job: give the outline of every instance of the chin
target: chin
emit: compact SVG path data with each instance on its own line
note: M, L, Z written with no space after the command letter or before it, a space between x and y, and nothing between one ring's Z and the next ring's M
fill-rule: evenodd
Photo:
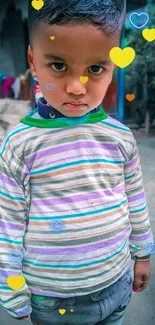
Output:
M86 113L82 112L69 112L71 113L67 112L68 113L61 113L67 117L81 117L87 114L87 111Z
M78 110L80 111L76 110L75 111L69 110L71 111L62 110L61 113L66 116L69 117L81 117L89 113L91 111L89 110Z

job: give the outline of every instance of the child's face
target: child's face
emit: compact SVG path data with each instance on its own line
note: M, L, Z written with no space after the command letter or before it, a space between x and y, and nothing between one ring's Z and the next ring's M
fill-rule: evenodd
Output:
M86 114L101 104L108 87L111 82L114 69L114 65L109 57L110 50L115 46L119 46L120 40L120 35L114 38L106 36L101 30L97 30L92 24L85 24L81 25L77 24L72 24L64 26L53 25L49 25L45 23L40 23L33 41L33 48L29 48L28 54L29 62L33 76L38 78L41 91L44 97L48 103L64 115L70 117L79 117ZM84 104L80 106L66 105L66 103L77 103L79 102ZM82 83L79 78L88 76L88 80L86 83ZM54 40L49 39L51 36L55 36ZM52 57L54 56L59 57L60 59Z

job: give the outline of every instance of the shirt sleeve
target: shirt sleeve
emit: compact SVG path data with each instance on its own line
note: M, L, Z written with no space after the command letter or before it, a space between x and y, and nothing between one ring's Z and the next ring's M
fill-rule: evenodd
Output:
M132 231L130 235L129 242L131 252L132 256L143 257L149 254L148 249L147 251L147 246L153 244L153 236L148 213L148 208L146 200L146 196L144 188L143 179L142 169L141 168L139 152L137 147L135 138L133 136L133 142L129 160L128 161L125 166L125 187L126 187L125 191L128 198L129 219L132 227Z
M31 305L31 293L25 281L25 286L18 288L11 288L12 284L8 284L8 277L14 276L12 283L18 283L16 276L22 276L23 241L26 227L26 220L28 212L30 199L29 182L29 173L27 168L23 161L18 158L15 147L19 146L17 145L13 147L13 141L9 136L0 148L0 303L4 308L12 317L19 318L28 315L32 312Z

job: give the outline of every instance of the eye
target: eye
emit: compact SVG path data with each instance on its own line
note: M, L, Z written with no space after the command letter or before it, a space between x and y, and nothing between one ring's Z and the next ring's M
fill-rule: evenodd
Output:
M66 71L66 68L64 64L62 63L55 63L51 64L51 66L52 67L54 71L59 72Z
M89 68L93 70L91 72L95 74L100 74L104 69L104 68L100 66L95 66L95 65Z

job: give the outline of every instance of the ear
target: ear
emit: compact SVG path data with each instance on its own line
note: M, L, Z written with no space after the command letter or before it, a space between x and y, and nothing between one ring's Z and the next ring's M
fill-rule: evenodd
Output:
M37 77L36 70L34 62L34 58L32 50L30 44L28 47L28 51L27 56L29 65L32 75L34 78Z

